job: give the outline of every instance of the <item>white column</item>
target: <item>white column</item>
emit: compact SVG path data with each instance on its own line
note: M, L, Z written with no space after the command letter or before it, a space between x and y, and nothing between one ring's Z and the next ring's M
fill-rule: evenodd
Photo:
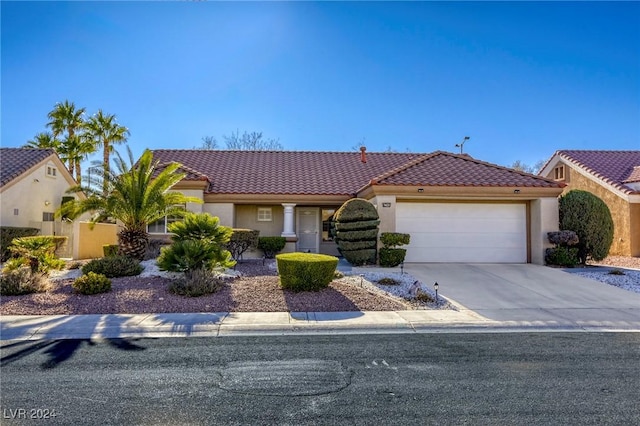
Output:
M283 231L281 235L283 237L296 237L294 230L294 208L297 204L286 203L281 204L284 208L284 220Z

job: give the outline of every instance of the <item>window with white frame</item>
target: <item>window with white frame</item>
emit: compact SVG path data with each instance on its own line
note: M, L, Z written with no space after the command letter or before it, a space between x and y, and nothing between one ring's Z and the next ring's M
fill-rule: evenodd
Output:
M259 207L257 210L257 221L262 222L268 222L272 221L272 208L270 207Z
M57 175L57 170L56 168L51 166L47 166L47 173L46 171L47 176L52 177L56 177Z
M169 215L171 216L166 216L154 222L147 225L147 233L159 233L164 234L168 233L168 227L171 223L182 220L182 218L177 216L173 216ZM181 208L185 209L185 205L180 205Z

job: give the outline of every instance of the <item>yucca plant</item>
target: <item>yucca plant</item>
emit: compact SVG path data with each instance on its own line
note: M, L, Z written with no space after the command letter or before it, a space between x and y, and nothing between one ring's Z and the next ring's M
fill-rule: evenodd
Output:
M129 162L128 164L116 150L115 162L116 170L95 167L86 186L76 186L67 192L84 192L86 199L76 200L66 203L55 213L59 216L66 216L73 219L86 212L96 212L90 221L94 223L111 218L121 221L123 228L118 235L119 254L142 260L148 243L147 225L166 216L175 216L182 217L185 213L183 205L188 202L202 203L201 199L185 196L178 192L170 192L171 188L185 177L185 173L177 173L180 163L171 163L160 170L158 162L154 162L152 152L146 148L139 160L135 164L131 150L127 147ZM106 194L102 191L107 188Z

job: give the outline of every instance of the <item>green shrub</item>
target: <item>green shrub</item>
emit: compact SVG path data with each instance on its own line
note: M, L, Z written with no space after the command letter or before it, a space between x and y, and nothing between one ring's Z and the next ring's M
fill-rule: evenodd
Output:
M547 232L547 236L549 242L557 246L573 246L579 243L579 239L576 233L573 231L562 230L564 231Z
M206 213L194 214L196 213L187 213L182 221L174 222L168 227L168 231L173 234L172 241L199 240L204 240L221 244L227 243L235 231L230 228L219 224L219 218Z
M403 263L406 255L406 249L398 248L381 248L379 251L379 262L381 266L386 267L394 267Z
M378 214L374 206L366 200L358 198L354 198L347 201L338 209L334 215L334 219L338 224L352 222L362 222L377 221L379 218ZM368 225L369 228L377 227L377 224L373 225Z
M340 250L340 252L344 257L347 261L353 265L372 265L376 263L377 251L376 249L363 249L359 250Z
M380 224L380 220L371 220L367 221L352 222L340 223L336 222L334 227L336 231L346 231L364 229L374 229Z
M217 292L224 284L223 280L210 271L203 269L195 269L186 274L184 278L175 281L170 284L168 290L172 293L183 296L192 297L196 297Z
M378 232L377 228L375 229L360 230L342 231L336 231L336 235L338 242L339 247L341 241L354 241L373 240L375 244Z
M102 274L91 272L76 279L72 284L73 289L77 292L86 295L90 295L108 292L111 290L111 280Z
M128 256L116 255L92 260L80 268L85 275L91 272L104 275L109 278L138 275L142 272L143 268L138 261Z
M103 253L105 257L112 256L116 256L118 252L118 245L116 244L109 244L107 245L103 245Z
M381 285L388 285L386 286L393 285L397 285L401 283L393 278L385 277L378 280L377 283Z
M11 270L5 270L0 277L0 295L7 296L21 295L39 292L46 292L50 287L50 282L46 279L46 275L40 272L32 273L30 268L26 266Z
M204 270L211 271L216 269L232 267L236 263L231 258L231 253L225 248L232 235L231 228L220 225L218 218L206 213L187 213L182 222L176 222L170 225L168 231L173 233L171 246L162 248L157 263L161 270L176 272L184 272L188 278L191 273L198 270Z
M554 248L548 248L546 251L545 262L550 265L555 265L559 266L572 267L576 266L579 262L578 253L579 249L574 247L559 246Z
M279 236L272 236L268 237L259 237L257 247L263 251L266 258L273 259L277 253L281 251L285 247L286 243L286 238Z
M11 256L11 252L9 248L12 242L15 238L19 238L23 237L34 236L38 234L40 230L36 228L22 227L0 227L0 261L4 262Z
M58 259L55 255L55 250L65 243L67 237L53 236L31 236L29 237L15 238L12 243L9 249L14 256L25 259L29 262L29 265L33 273L38 272L47 272L52 269L63 269L65 265L64 261Z
M277 265L280 278L280 284L282 288L297 292L304 291L318 291L327 287L333 279L338 262L336 257L327 255L306 253L284 253L276 256Z
M231 255L229 251L225 250L219 245L203 240L186 240L184 241L174 241L171 246L162 248L157 264L161 270L176 272L186 272L201 269L212 270L231 267L235 265L235 261L231 260Z
M603 259L608 255L613 239L614 226L610 211L606 204L598 197L586 191L572 190L559 199L560 229L575 231L579 240L577 245L579 262L586 264L588 258L598 261Z
M235 227L228 243L226 243L226 249L231 253L233 260L240 260L244 252L253 247L257 247L260 230L240 229L235 229Z
M348 250L352 251L354 250L371 249L375 249L377 245L375 240L371 239L372 240L355 241L351 241L345 240L341 241L341 245L340 246L342 250Z
M340 252L349 263L356 266L368 264L375 264L377 255L377 249L376 251L379 220L378 214L374 206L369 202L363 199L355 198L347 201L335 212L333 229L332 234L338 246Z
M380 234L380 240L385 248L392 248L404 245L408 245L410 242L410 235L403 233L388 232L384 232Z

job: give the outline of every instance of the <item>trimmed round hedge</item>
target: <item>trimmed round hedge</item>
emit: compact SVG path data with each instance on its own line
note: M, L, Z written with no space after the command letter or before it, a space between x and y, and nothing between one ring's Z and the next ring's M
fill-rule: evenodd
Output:
M327 287L333 279L338 262L338 258L329 255L295 252L297 253L287 253L276 255L277 266L280 277L280 283L281 287L295 292L306 291L318 291Z

